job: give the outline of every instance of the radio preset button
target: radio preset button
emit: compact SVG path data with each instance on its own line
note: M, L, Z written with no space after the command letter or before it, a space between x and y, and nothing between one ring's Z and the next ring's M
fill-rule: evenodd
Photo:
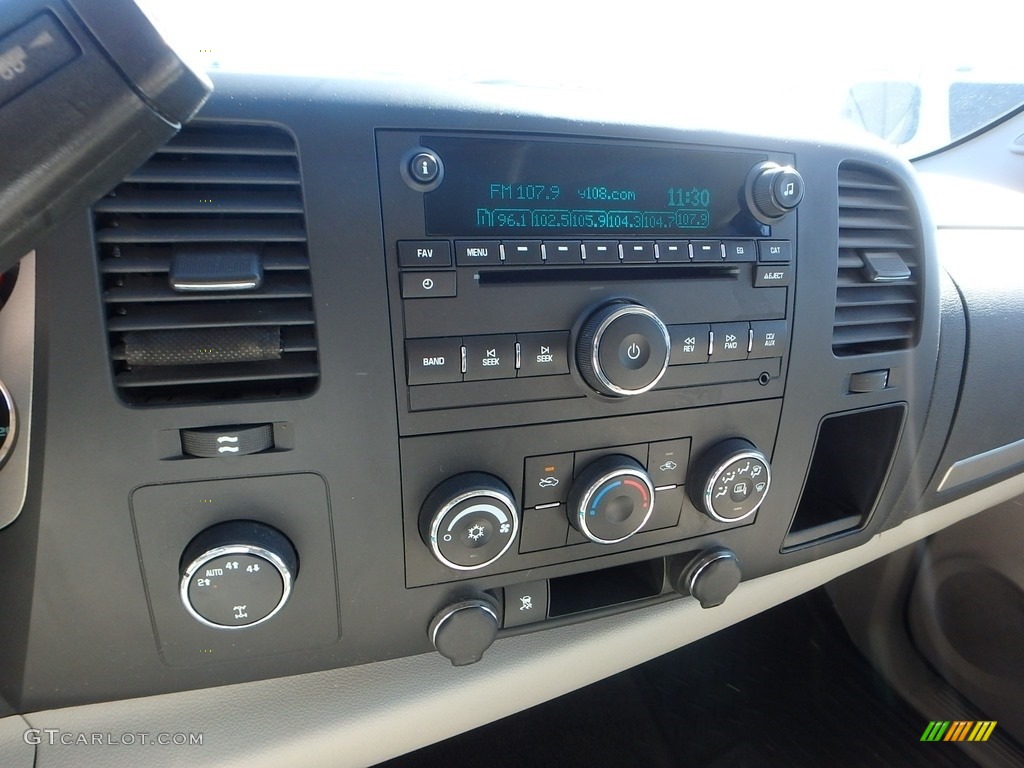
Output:
M783 355L788 338L788 326L785 320L775 321L757 321L751 322L752 336L751 350L749 355L750 359L779 357Z
M406 272L401 275L402 297L406 299L418 299L448 297L456 297L456 274L453 270L444 272Z
M505 265L539 265L543 263L541 241L504 241L500 247Z
M496 241L456 241L456 261L459 267L492 266L501 265L500 244Z
M495 335L489 336L465 337L464 342L466 353L466 369L464 380L467 381L512 378L516 376L515 363L515 335Z
M620 243L620 257L622 262L629 263L655 263L655 246L654 242L642 242L634 241Z
M582 252L581 248L582 244L580 241L556 241L552 242L544 242L543 247L546 264L565 265L577 265L582 263Z
M690 242L690 253L692 261L697 262L721 262L725 260L725 250L721 241L709 240L696 240Z
M589 264L598 264L619 263L619 259L618 241L584 241L583 246L584 259Z
M520 367L518 373L520 377L542 376L568 373L568 332L538 332L517 335L517 339L520 346Z
M690 324L669 326L671 345L670 365L681 365L708 362L710 325L706 324Z
M712 343L710 361L715 362L743 360L747 360L750 334L750 323L724 323L711 325Z
M399 241L398 246L399 265L404 268L443 268L452 266L451 248L449 241Z
M457 337L447 337L448 338L414 339L406 340L406 353L408 385L414 385L458 382L462 381L461 358L462 339Z
M725 260L728 262L753 262L757 260L757 255L754 241L745 240L739 241L725 241Z
M782 287L790 285L793 267L789 265L770 265L760 264L755 266L754 276L754 287Z
M658 260L661 262L672 263L688 263L690 260L688 242L684 240L677 241L657 241Z

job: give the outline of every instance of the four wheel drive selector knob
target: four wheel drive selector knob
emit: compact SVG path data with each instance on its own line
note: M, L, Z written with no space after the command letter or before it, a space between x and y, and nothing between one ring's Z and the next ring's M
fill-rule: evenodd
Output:
M196 536L186 548L181 560L180 597L185 608L191 616L201 623L214 628L231 629L247 628L263 623L279 612L288 601L298 570L298 558L294 548L286 536L271 526L251 520L235 520L214 525Z
M569 494L567 512L571 524L590 541L601 544L612 544L625 540L641 530L650 518L654 503L654 487L644 468L634 459L619 454L600 458L587 466L576 478Z
M717 444L707 451L693 466L688 486L691 500L695 506L716 521L726 523L738 522L754 514L765 499L771 484L771 469L767 457L749 442L740 438L732 438Z
M618 299L598 309L585 320L578 333L575 346L577 368L587 384L600 394L612 397L624 397L641 394L655 387L667 370L670 353L670 339L667 327L653 311L637 303Z
M451 477L441 483L427 497L421 509L419 521L421 537L436 559L444 565L455 570L468 571L483 568L495 562L511 547L519 528L519 513L512 491L498 478L482 472L468 472Z

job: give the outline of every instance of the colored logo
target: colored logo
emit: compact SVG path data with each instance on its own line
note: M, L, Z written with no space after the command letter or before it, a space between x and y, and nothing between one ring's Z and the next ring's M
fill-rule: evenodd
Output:
M994 731L998 721L930 721L919 741L926 742L936 742L940 741L955 742L983 742L988 740Z

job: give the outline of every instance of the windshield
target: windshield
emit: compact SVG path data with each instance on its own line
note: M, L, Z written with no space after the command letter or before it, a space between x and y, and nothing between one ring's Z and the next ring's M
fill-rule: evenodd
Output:
M895 145L911 157L937 149L980 128L1024 102L1024 68L1017 55L1016 25L1005 18L1006 5L984 0L953 12L940 5L868 0L849 5L736 3L706 4L636 0L617 6L549 0L518 0L514 3L451 2L430 4L386 0L354 4L304 0L138 0L173 41L209 70L383 78L449 83L457 81L522 84L536 87L598 91L610 98L645 98L685 119L691 104L720 104L731 113L748 111L746 128L756 130L763 107L804 122L843 119Z

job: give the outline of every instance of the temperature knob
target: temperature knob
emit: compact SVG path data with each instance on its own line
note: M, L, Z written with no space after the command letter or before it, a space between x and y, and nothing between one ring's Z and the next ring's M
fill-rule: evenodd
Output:
M717 444L694 464L693 475L689 483L691 499L696 507L716 521L727 523L737 522L754 514L764 500L770 487L771 473L767 457L748 441L736 437Z
M291 543L280 531L256 521L242 520L218 524L200 533L187 547L182 558L180 596L186 610L199 622L215 628L235 629L251 627L266 621L280 611L288 601L298 569L297 555Z
M633 396L649 391L660 381L668 366L670 351L670 338L666 326L654 312L643 306L629 301L615 301L597 310L583 324L576 341L576 354L577 366L584 380L597 392L614 397Z
M654 487L644 468L635 460L626 456L614 455L600 458L587 466L576 479L570 491L567 510L569 521L579 532L595 543L612 544L625 540L641 530L649 519L653 510Z
M502 481L491 475L478 472L470 472L451 477L443 482L429 494L422 507L420 517L420 531L424 541L438 561L449 568L466 571L483 568L495 562L509 549L518 532L519 520L517 506L512 493Z
M783 166L770 162L765 162L754 167L748 177L746 188L747 202L755 218L764 223L771 224L776 222L798 206L804 195L804 183L801 175L792 166Z

